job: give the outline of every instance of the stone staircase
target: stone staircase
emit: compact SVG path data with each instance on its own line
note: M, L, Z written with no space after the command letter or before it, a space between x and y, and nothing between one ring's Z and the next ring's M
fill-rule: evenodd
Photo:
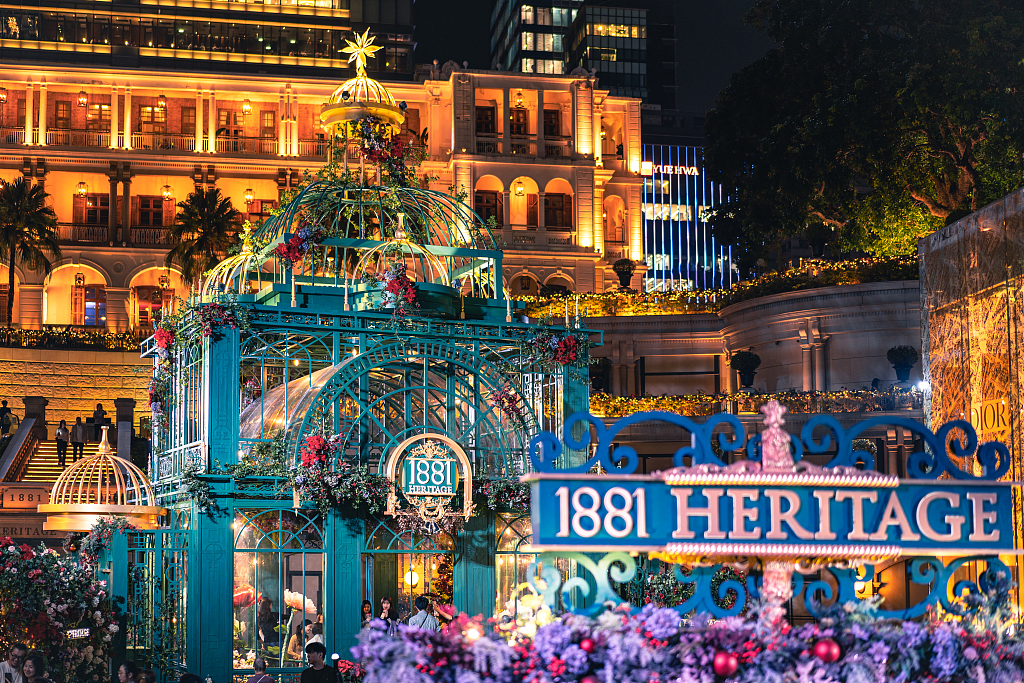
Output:
M55 482L63 470L59 467L56 444L52 439L38 444L36 450L28 460L21 481L28 482L43 482L50 483ZM84 447L84 456L94 455L99 448L99 443L86 443ZM65 464L68 468L72 463L72 457L73 449L69 443Z

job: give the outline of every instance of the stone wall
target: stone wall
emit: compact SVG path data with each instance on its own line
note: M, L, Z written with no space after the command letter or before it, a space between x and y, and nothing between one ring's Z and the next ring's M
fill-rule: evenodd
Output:
M114 398L134 398L137 402L135 424L138 424L139 412L145 411L149 379L152 369L152 363L133 352L109 352L0 348L0 399L6 399L20 419L24 414L23 396L42 396L49 401L46 411L50 434L61 418L73 423L76 416L90 417L97 403L102 403L111 420L115 419Z

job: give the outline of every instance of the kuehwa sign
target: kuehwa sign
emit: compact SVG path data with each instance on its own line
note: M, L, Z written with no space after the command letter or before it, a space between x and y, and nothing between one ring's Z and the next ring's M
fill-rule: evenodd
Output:
M857 486L819 486L782 481L777 485L726 485L672 484L670 475L563 475L540 473L523 477L532 483L533 547L542 550L632 550L707 555L837 556L866 558L982 552L1014 553L1012 523L1012 488L997 484L967 485L963 482L901 480L885 477Z
M648 175L659 174L697 176L701 175L697 166L673 165L652 164L651 162L643 162L641 165L641 175Z

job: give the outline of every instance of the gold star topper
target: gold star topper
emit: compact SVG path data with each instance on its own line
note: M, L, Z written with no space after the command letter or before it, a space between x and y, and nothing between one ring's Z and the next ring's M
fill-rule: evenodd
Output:
M349 63L355 61L358 75L364 74L368 57L381 48L381 46L371 45L375 38L369 36L369 27L362 35L356 34L355 41L346 39L347 47L343 48L342 52L350 53Z

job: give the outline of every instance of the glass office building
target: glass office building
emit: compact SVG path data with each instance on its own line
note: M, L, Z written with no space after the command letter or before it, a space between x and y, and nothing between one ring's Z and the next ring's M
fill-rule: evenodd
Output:
M655 291L726 288L738 280L738 270L732 265L732 246L717 244L705 219L706 211L724 201L722 187L705 176L703 148L697 147L644 144L642 154L641 174L644 178L643 195L643 246L644 260L648 268L643 281L645 291Z

